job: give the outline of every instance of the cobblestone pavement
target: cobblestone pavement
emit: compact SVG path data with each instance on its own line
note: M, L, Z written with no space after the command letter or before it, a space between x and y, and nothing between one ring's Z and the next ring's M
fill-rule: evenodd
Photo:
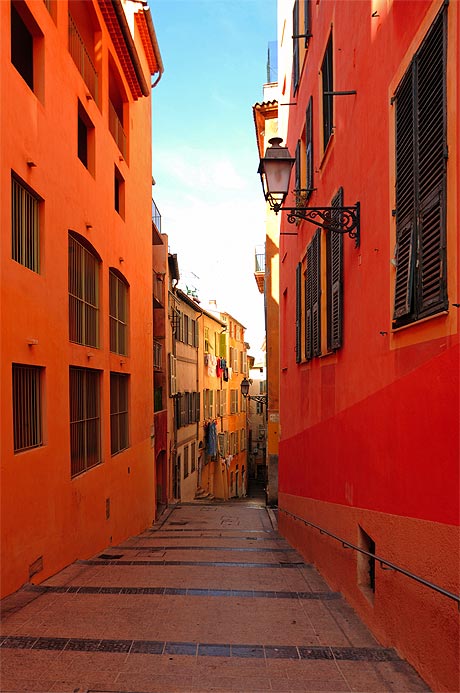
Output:
M1 635L1 692L113 693L224 691L416 692L429 690L414 670L391 649L382 648L339 594L332 592L316 570L305 562L277 533L272 523L274 516L258 500L251 499L244 502L180 505L166 512L160 522L141 534L86 560L76 562L39 586L30 585L3 602L4 612Z

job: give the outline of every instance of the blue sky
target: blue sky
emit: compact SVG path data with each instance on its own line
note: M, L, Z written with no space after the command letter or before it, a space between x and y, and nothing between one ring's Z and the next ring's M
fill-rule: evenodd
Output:
M263 100L263 85L267 80L266 69L268 42L276 40L276 0L150 0L150 6L165 69L162 79L154 90L152 107L154 199L162 216L162 231L168 234L170 251L177 254L183 282L196 287L204 308L208 299L217 299L219 309L229 312L246 326L252 353L257 353L263 338L263 298L258 292L254 277L254 249L264 242L264 203L257 171L258 159L252 105Z

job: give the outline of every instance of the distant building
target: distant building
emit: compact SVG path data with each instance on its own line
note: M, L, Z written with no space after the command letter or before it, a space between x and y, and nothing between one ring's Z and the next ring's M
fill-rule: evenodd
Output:
M1 290L2 315L1 486L2 596L29 582L40 582L76 559L81 559L144 529L155 518L155 479L152 448L153 406L153 356L152 331L151 191L151 76L158 80L164 70L149 9L140 3L120 0L15 0L0 2L1 47L0 52L0 125L2 265Z
M383 644L397 648L436 692L458 690L459 634L458 606L451 597L395 570L383 570L382 558L454 595L459 593L459 186L459 115L458 111L460 3L440 0L413 2L323 2L279 0L279 91L278 130L295 161L285 206L305 211L290 224L287 213L281 213L280 258L280 372L279 525L283 534L321 571L333 589L341 591ZM360 239L346 232L347 206L357 212L360 203ZM324 217L317 213L318 207L330 213Z

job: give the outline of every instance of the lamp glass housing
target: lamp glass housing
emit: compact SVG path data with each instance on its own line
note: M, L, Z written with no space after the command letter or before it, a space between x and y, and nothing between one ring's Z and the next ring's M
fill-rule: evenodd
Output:
M241 382L240 388L241 386L241 392L244 397L245 397L248 395L249 389L249 382L245 377Z

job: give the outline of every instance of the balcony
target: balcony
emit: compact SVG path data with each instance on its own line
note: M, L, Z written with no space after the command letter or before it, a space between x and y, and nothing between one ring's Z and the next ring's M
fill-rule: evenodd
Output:
M257 285L260 293L264 293L265 267L265 246L258 246L255 250L255 270L254 274Z
M157 230L161 235L161 215L153 199L152 200L152 221Z
M109 99L109 129L112 135L115 140L120 151L124 158L126 159L127 149L127 139L121 122L115 108Z
M98 76L97 72L81 36L71 15L69 14L68 36L69 44L69 52L79 71L91 95L97 103L98 100Z

